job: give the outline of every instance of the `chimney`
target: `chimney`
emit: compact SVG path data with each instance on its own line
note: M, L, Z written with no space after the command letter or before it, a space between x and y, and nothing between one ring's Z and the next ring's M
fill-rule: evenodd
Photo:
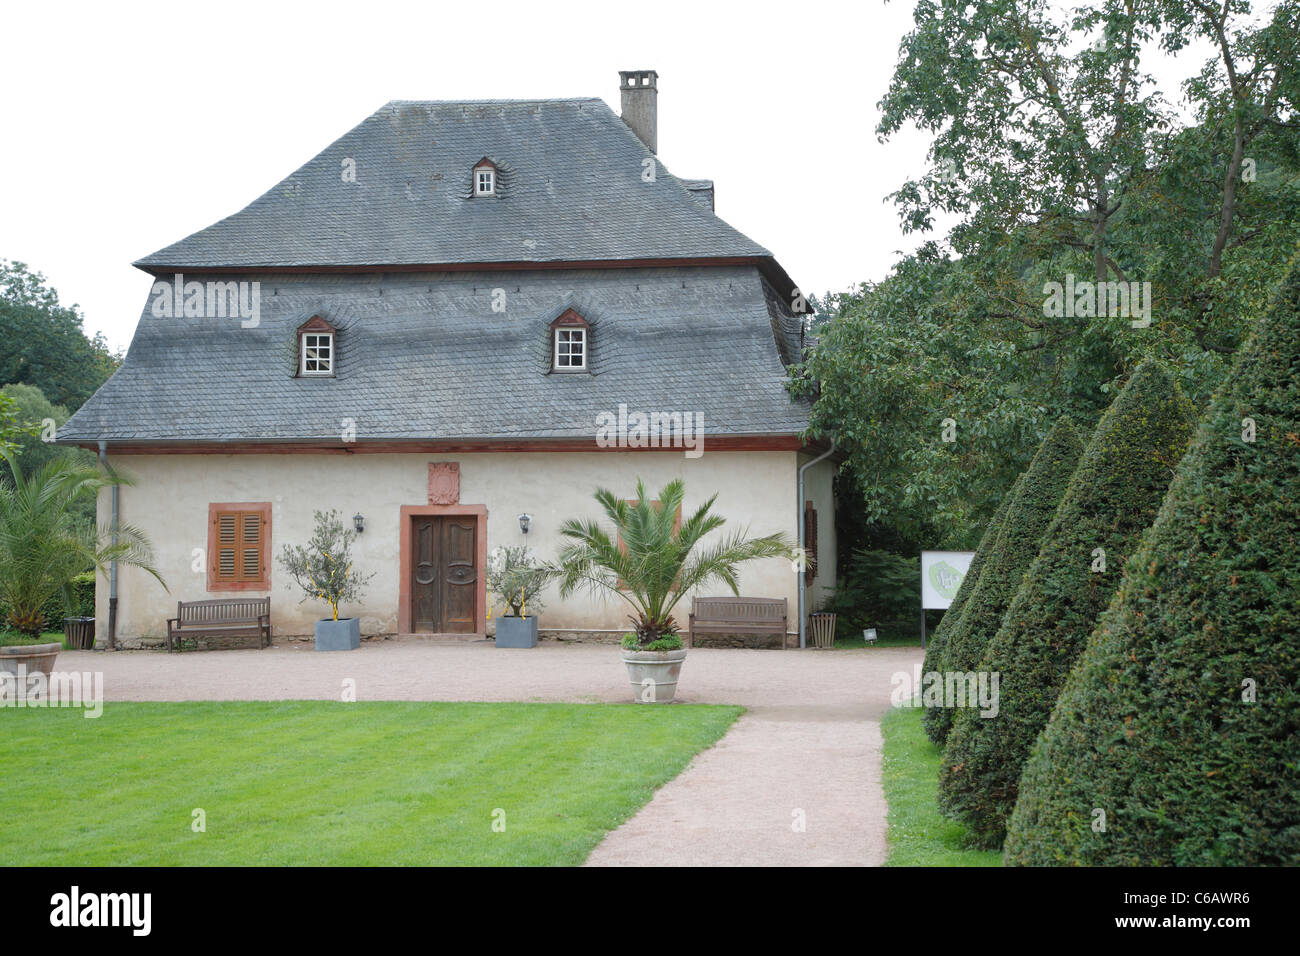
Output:
M657 73L653 70L620 71L621 118L637 135L652 153L657 153Z

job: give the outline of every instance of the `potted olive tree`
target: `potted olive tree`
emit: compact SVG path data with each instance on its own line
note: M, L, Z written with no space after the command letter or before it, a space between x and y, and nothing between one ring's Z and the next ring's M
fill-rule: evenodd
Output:
M680 479L671 480L653 500L638 478L635 500L629 502L605 489L598 489L594 495L616 532L613 536L595 520L568 520L561 526L560 533L572 541L559 552L556 565L562 597L584 587L604 596L616 596L631 606L633 630L622 638L623 658L637 702L671 702L686 653L672 612L684 595L711 582L721 582L738 595L737 567L753 559L790 556L791 546L783 534L750 538L742 531L720 537L706 547L700 541L726 523L723 517L711 512L717 495L710 498L685 520L677 523L685 487Z
M487 568L487 582L493 593L510 612L498 616L496 624L495 647L527 648L536 647L538 640L538 613L542 608L540 593L555 573L552 569L536 564L527 547L498 547L489 557Z
M61 603L70 609L74 604L73 581L89 568L105 571L112 562L142 568L166 586L153 564L152 551L146 535L130 525L118 525L115 542L108 529L97 529L93 522L80 516L84 502L94 500L99 488L128 483L122 476L80 464L68 458L56 458L26 477L11 450L0 447L0 455L7 463L12 480L0 482L0 606L5 607L5 620L0 623L0 670L16 673L51 672L62 642L43 641L41 635L51 623L46 618L46 609Z
M315 512L315 530L306 547L285 545L279 558L280 564L305 593L300 604L310 599L324 600L330 607L332 618L317 620L314 631L315 647L318 651L352 650L360 646L360 618L339 618L340 603L359 599L365 584L374 574L363 575L354 570L350 550L357 532L345 527L337 511Z

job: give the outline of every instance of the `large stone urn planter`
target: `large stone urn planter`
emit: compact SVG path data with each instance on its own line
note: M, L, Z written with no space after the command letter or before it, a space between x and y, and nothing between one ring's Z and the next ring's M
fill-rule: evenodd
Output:
M328 619L317 621L315 625L315 650L320 651L337 651L358 649L360 641L360 618L341 618L337 620Z
M670 703L674 698L679 675L688 650L683 648L675 651L635 651L623 649L622 658L626 666L636 702L651 703Z
M538 617L533 615L524 617L510 616L502 616L497 619L495 638L495 646L499 648L530 648L538 645Z
M0 646L0 671L13 674L15 680L21 675L29 675L39 671L48 677L52 671L55 659L62 646L59 642L28 645L12 645Z

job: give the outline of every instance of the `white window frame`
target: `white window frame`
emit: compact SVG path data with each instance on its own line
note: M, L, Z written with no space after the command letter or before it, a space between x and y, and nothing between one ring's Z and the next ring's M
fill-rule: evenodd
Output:
M490 167L479 167L474 170L474 192L475 196L495 196L496 175L496 171ZM481 177L488 176L488 189L483 189L481 185Z
M553 368L558 371L586 371L589 339L587 327L582 326L558 326L554 329L553 344ZM562 364L560 348L562 333L566 333L570 335L567 341L570 346L570 352L566 353L564 357L569 359L573 358L572 346L575 341L572 337L575 333L579 337L576 341L581 344L581 364Z
M334 332L302 332L301 336L300 349L300 375L310 377L328 377L334 375L335 363L336 358ZM314 370L307 369L308 355L308 339L318 339L314 347L319 350L321 346L320 339L326 339L327 356L322 360L318 353L314 360L318 367ZM326 364L325 368L320 367L321 362Z

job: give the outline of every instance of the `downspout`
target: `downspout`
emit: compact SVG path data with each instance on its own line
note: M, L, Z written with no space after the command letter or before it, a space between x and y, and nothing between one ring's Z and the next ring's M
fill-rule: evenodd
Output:
M116 650L116 624L118 600L118 563L115 557L110 561L107 648L111 650ZM120 486L114 483L111 487L111 538L112 546L116 551L119 541L118 533L119 525L119 500ZM101 439L98 443L100 464L107 470L109 469L107 457L107 442Z
M835 450L835 440L832 436L830 448L825 452L799 468L797 475L797 502L799 553L803 555L806 544L806 534L804 514L805 502L805 471L832 455ZM806 647L806 579L804 571L798 573L798 609L799 645L801 649Z

